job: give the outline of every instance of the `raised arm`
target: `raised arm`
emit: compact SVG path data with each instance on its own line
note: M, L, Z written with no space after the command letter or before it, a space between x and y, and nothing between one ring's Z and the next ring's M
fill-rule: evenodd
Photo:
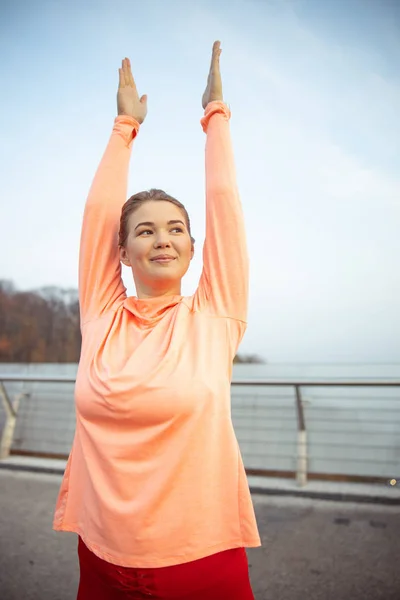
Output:
M121 268L118 245L118 234L121 210L127 196L128 171L133 141L147 113L147 96L139 98L133 78L129 59L124 59L119 74L119 84L117 98L118 115L115 120L111 136L93 181L85 206L81 236L79 266L79 291L81 324L99 316L125 297L126 290L121 279Z
M218 316L223 316L246 322L247 316L249 266L242 208L237 187L234 160L229 126L230 112L228 108L223 102L221 77L219 68L220 44L216 42L213 48L210 72L203 100L205 114L201 122L207 136L205 158L206 182L206 235L203 253L203 269L197 293L199 304L206 304L208 309Z

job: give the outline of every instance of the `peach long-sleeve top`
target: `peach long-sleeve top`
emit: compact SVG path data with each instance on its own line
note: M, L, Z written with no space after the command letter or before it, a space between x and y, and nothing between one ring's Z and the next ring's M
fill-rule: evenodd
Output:
M248 261L242 210L237 189L229 127L230 111L223 102L210 102L201 123L206 135L206 236L203 253L203 268L197 291L191 296L168 296L143 299L128 297L122 281L117 239L121 209L126 199L129 162L133 142L139 129L137 121L127 116L116 117L111 136L90 190L85 209L81 239L79 281L82 337L82 349L75 390L76 410L76 432L57 502L53 525L56 530L73 531L80 535L91 551L108 562L127 567L159 567L184 563L235 547L255 547L261 545L247 480L231 417L230 385L233 359L246 327L248 288Z

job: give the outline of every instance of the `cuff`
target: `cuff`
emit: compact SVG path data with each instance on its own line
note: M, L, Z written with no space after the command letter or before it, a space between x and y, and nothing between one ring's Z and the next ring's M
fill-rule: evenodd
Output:
M231 116L231 112L228 106L224 102L220 101L211 101L206 107L204 115L200 122L202 126L204 132L207 132L209 122L212 116L217 113L222 115L228 122Z
M131 116L127 115L119 115L114 119L113 133L116 133L122 137L127 145L130 146L137 135L140 128L140 124L136 119Z

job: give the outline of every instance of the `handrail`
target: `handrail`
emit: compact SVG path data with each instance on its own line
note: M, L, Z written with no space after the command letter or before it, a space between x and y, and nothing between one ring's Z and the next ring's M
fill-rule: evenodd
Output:
M400 388L400 379L389 378L383 379L372 379L339 379L335 380L323 379L238 379L231 381L231 386L258 387L287 387L294 388L295 396L295 407L298 425L297 438L297 451L296 456L297 466L296 470L298 485L303 486L307 483L308 469L308 445L306 425L303 403L301 393L302 388L320 387L383 388ZM10 453L17 416L18 406L23 397L29 397L29 392L22 392L17 394L13 402L8 396L4 383L37 383L74 384L77 376L46 376L11 374L0 374L0 394L7 417L0 442L0 458L6 458Z
M283 387L293 387L297 386L304 387L400 387L400 379L373 379L369 380L365 379L337 379L339 380L317 379L281 379L238 379L232 380L231 384L235 386L260 386ZM47 377L43 376L39 377L34 375L12 375L0 373L0 381L7 382L53 383L75 383L77 377L73 376Z
M232 381L232 385L258 386L256 385L271 386L296 387L296 386L305 387L400 387L400 380L393 379L379 380L330 380L318 380L313 380L238 380Z

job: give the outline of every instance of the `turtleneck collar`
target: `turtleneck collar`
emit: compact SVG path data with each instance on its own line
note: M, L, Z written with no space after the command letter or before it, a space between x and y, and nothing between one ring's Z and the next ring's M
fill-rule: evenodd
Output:
M167 311L181 302L183 296L179 295L170 295L168 296L159 296L150 298L140 299L135 296L127 297L124 303L124 308L134 315L143 325L148 326L154 325L161 320Z

